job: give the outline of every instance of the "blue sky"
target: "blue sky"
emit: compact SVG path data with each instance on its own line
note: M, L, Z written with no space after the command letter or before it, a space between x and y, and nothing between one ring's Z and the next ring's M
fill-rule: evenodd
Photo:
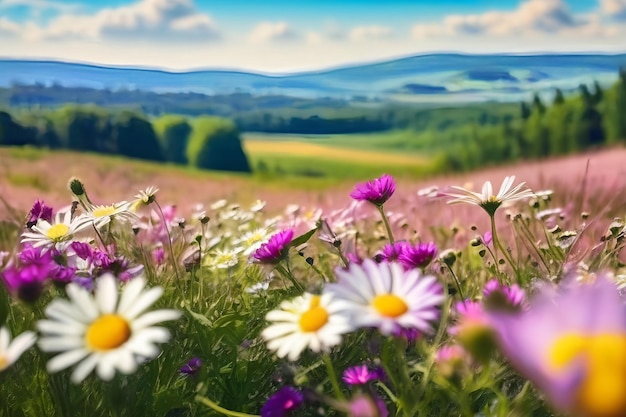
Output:
M626 52L626 0L298 0L0 0L0 57L65 60L112 65L151 67L180 70L211 67L243 69L261 72L280 73L333 67L433 52L505 53L568 52Z

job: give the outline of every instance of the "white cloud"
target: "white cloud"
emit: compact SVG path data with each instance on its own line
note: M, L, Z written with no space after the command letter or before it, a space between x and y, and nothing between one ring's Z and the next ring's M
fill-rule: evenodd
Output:
M2 0L0 3L0 9L8 9L20 6L25 6L31 9L35 15L45 10L53 10L64 13L75 11L80 9L81 5L48 0Z
M20 25L4 17L0 17L0 38L13 37L18 36L21 28Z
M126 6L111 8L105 8L92 15L82 14L67 14L54 19L46 26L42 27L30 23L30 30L23 30L27 38L31 40L88 40L121 39L131 41L141 40L152 41L200 41L219 38L219 33L211 17L198 11L194 4L193 0L141 0Z
M413 27L412 32L416 38L425 38L436 36L483 35L503 36L533 34L543 34L554 33L575 28L579 29L590 23L585 17L574 15L569 9L564 0L524 0L514 11L490 11L482 14L462 15L447 15L440 24L418 24Z
M600 0L601 7L603 12L612 17L616 19L626 19L626 0Z
M393 31L390 27L379 25L372 25L368 26L362 26L356 27L351 30L349 34L349 38L356 41L367 40L385 39L389 39L393 35Z
M282 21L278 22L262 22L255 26L250 34L249 38L251 42L256 44L274 41L283 41L296 39L298 35L286 22Z

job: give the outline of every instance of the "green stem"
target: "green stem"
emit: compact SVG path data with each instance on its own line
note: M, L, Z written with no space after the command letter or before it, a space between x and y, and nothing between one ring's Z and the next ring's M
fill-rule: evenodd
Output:
M239 417L260 417L259 415L243 413L230 410L224 408L220 406L216 403L209 399L205 397L199 395L195 397L196 401L197 401L205 405L218 412L228 416Z
M383 205L378 205L376 206L382 218L383 222L384 225L388 235L389 241L392 244L394 244L394 238L389 222L388 218L385 213Z
M336 398L342 401L346 399L342 392L340 388L335 370L329 355L328 356L328 352L323 354L323 359L327 369L329 379L333 388Z
M168 247L169 249L171 262L178 282L180 280L180 276L176 259L175 258L173 250L171 234L161 207L156 199L153 201L158 209L158 213L163 226L165 228L168 238Z
M445 264L452 276L460 296L464 304L465 302L465 297L461 288L460 282L458 278L451 267L451 266L446 263L447 264Z
M497 234L495 219L494 215L490 215L491 226L492 232L492 240L494 244L494 248L496 257L497 260L498 251L498 247L502 251L503 255L513 270L517 278L518 274L518 270L512 259L510 255L506 249L501 242ZM498 266L495 267L499 270ZM495 263L498 265L498 262Z
M279 264L274 268L278 271L291 282L294 287L300 292L304 292L304 288L293 276L290 271L288 271L281 265Z

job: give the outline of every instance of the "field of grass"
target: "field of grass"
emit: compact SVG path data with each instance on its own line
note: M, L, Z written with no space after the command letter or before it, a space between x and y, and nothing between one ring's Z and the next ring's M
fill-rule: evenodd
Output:
M348 178L357 179L367 177L374 177L386 173L402 177L422 178L437 171L437 166L433 159L419 153L404 151L398 148L407 142L407 132L392 132L383 134L313 135L247 134L243 135L243 145L254 169L262 172L312 177Z

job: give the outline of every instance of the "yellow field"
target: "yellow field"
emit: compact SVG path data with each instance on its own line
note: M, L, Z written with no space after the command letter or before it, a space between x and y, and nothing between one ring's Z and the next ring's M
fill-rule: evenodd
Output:
M247 154L252 156L259 155L267 155L303 157L311 157L317 159L322 159L338 161L346 161L364 164L370 163L375 164L415 165L424 163L426 159L417 155L379 152L372 150L360 150L352 148L341 148L302 142L270 140L266 141L262 140L252 140L248 141L244 140L243 145Z

